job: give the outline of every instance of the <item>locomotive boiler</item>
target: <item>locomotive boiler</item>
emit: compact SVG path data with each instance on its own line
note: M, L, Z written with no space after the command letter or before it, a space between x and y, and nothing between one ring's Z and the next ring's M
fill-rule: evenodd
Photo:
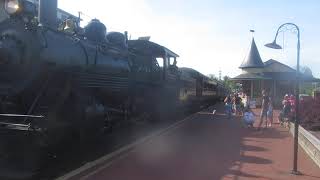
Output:
M99 133L104 130L108 116L107 112L113 111L124 112L128 105L130 80L130 61L126 35L117 32L107 33L106 28L99 20L94 19L84 28L76 28L78 22L74 20L64 21L59 30L56 14L57 1L42 0L38 6L26 0L6 0L0 2L0 117L1 140L0 153L0 163L14 159L19 162L20 171L29 170L38 162L37 160L47 147L53 147L69 138L80 138ZM1 168L9 168L7 163ZM69 31L70 26L74 27Z

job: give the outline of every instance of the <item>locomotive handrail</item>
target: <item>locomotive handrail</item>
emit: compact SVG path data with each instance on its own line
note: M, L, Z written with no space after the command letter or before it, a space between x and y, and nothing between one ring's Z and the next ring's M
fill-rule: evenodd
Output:
M3 129L9 129L16 130L25 131L29 131L30 129L30 125L22 124L6 123L0 122L0 128Z
M29 115L15 114L0 114L0 116L11 117L23 117L38 118L44 118L44 116L40 115Z
M11 122L5 121L7 122L0 122L0 129L12 130L25 131L33 131L41 132L42 130L41 128L37 128L33 127L32 123L23 123ZM12 118L32 118L37 119L44 118L44 116L40 115L33 115L15 114L0 114L0 118L2 115L3 117Z
M33 128L31 124L18 124L12 123L0 122L0 129L12 130L25 131L29 131L36 132L34 131L40 132L43 130L40 128Z

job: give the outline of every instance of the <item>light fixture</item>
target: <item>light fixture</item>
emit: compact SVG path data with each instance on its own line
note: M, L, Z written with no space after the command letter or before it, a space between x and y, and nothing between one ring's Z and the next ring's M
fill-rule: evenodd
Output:
M274 49L282 49L282 47L276 43L276 40L275 40L271 43L265 44L266 47Z
M5 8L6 12L10 15L13 15L17 13L20 9L20 1L18 0L6 0L5 3Z

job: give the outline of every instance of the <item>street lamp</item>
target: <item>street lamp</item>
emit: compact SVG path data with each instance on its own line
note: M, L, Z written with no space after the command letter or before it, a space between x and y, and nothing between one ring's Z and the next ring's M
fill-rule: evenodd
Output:
M292 23L286 23L281 25L278 29L273 42L265 45L267 47L275 49L282 49L282 47L276 43L276 40L281 29L283 32L288 30L292 32L297 32L297 36L298 40L297 45L297 62L295 91L296 101L295 115L294 130L294 150L293 165L292 174L296 175L300 174L298 170L297 169L298 144L298 140L299 120L299 94L300 74L300 32L299 28L296 24Z

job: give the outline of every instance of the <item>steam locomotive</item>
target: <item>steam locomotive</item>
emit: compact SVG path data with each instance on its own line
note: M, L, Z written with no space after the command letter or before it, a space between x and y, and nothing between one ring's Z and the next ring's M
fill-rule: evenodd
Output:
M165 47L147 40L128 40L126 33L112 32L107 33L106 27L98 20L94 19L84 28L79 28L79 20L70 18L61 21L60 26L57 17L57 0L40 0L40 4L35 4L27 0L6 0L0 2L0 143L0 168L11 168L6 162L14 160L19 162L20 171L34 171L37 166L44 149L52 149L69 138L82 138L98 134L108 128L112 126L115 114L122 116L124 120L129 120L133 116L138 116L144 113L152 114L155 119L173 110L190 107L200 104L212 102L224 96L227 90L223 85L216 81L211 80L197 71L187 68L180 68L176 67L178 55Z

